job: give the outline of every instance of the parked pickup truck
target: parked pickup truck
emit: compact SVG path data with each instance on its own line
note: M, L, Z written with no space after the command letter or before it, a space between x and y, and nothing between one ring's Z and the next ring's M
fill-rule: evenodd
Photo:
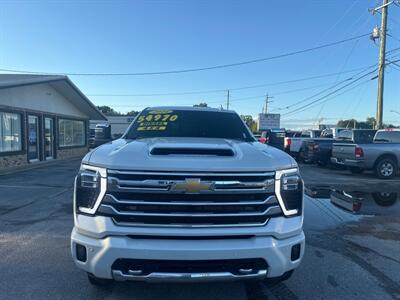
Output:
M286 139L285 143L290 145L289 151L292 156L299 159L299 155L301 150L303 146L303 142L307 139L313 138L317 138L320 136L321 132L320 130L309 130L307 131L302 131L300 135L300 136L291 137L290 140Z
M305 162L312 163L316 163L321 166L326 166L330 161L332 150L332 146L334 139L332 138L317 138L313 139L304 140L302 149L300 153L300 159Z
M269 129L267 130L262 132L259 141L264 144L269 144L267 145L272 146L279 149L284 150L285 130L286 129Z
M284 146L284 151L288 153L290 153L290 149L291 143L292 138L296 137L300 137L301 136L301 132L299 131L295 131L287 130L285 131Z
M341 164L347 166L352 173L360 173L366 170L373 170L379 178L386 179L395 177L398 172L400 157L400 129L386 129L384 130L378 130L375 135L372 143L358 142L360 143L351 143L340 141L333 144L332 156L331 161L336 164Z
M75 181L74 194L74 226L71 236L72 257L78 267L86 272L91 283L97 285L107 284L113 281L173 281L177 282L250 279L279 281L287 279L299 265L304 253L305 239L302 227L303 221L303 184L296 162L289 155L275 148L257 142L236 112L208 108L180 107L157 107L144 109L121 138L100 146L85 156Z
M325 166L331 162L332 152L334 142L341 143L372 143L374 135L376 132L376 130L353 129L342 129L337 133L336 138L319 138L306 140L304 143L304 149L306 150L301 152L301 158L305 161L314 162L322 166Z

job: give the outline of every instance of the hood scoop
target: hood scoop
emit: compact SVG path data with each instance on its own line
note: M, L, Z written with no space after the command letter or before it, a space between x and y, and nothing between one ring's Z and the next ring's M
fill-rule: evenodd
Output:
M155 147L151 149L150 154L153 155L185 155L206 156L234 156L234 153L232 149L228 148L206 148L186 147Z

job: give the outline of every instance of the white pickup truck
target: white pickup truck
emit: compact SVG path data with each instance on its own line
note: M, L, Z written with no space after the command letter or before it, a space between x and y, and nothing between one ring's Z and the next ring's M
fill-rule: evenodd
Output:
M257 142L239 116L235 112L206 108L180 107L156 107L143 110L120 139L100 146L85 156L75 181L74 198L74 226L71 236L72 257L78 267L86 272L91 283L97 285L108 284L117 281L177 282L250 279L279 281L287 279L299 265L304 254L305 240L303 229L303 184L296 161L281 150Z

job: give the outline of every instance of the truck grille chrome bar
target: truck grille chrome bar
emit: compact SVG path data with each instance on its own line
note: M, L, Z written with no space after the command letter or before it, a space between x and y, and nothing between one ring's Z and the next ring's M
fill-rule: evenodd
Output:
M198 273L187 273L165 272L154 272L149 274L143 275L126 274L119 270L112 270L113 278L117 281L129 281L165 282L187 282L220 281L231 281L247 279L260 279L265 278L267 274L267 270L259 270L254 273L246 274L236 274L229 272L220 272Z
M149 281L197 281L220 280L235 280L246 279L263 278L267 276L268 265L265 260L260 258L246 259L201 260L163 260L133 259L119 258L112 265L112 272L114 279L122 281L128 280Z
M270 217L282 215L282 211L275 196L275 174L271 172L240 173L158 172L135 172L108 170L107 191L97 212L100 215L111 217L117 225L144 226L198 227L249 226L264 226Z
M280 206L278 205L268 207L265 211L261 212L249 213L244 212L234 213L158 213L140 212L124 211L120 211L116 209L111 205L107 205L101 204L99 211L103 213L118 216L142 216L165 217L193 217L191 218L200 217L224 217L247 216L256 216L273 215L281 212Z

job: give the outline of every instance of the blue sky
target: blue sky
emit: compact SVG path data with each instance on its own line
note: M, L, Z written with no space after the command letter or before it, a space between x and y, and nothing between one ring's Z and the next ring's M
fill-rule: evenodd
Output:
M373 16L367 9L382 1L371 0L265 1L161 1L2 1L0 8L0 68L37 71L69 73L114 73L159 71L212 66L271 56L312 47L370 32L374 26L380 24L380 14ZM119 111L139 110L151 105L190 105L201 102L217 107L226 103L226 92L212 92L200 94L153 96L91 96L101 94L148 94L193 91L216 90L271 83L345 71L368 66L377 62L379 48L367 37L344 44L290 57L236 67L192 73L148 76L123 76L117 77L71 76L72 81L97 105L108 105ZM256 88L231 91L231 108L242 114L256 115L262 109L264 96L267 92L274 97L270 110L282 113L282 125L286 127L305 127L323 117L322 123L335 123L337 119L354 117L360 119L375 115L376 99L376 80L372 80L344 94L299 113L286 115L290 110L284 108L354 75L355 71L340 75L286 84L264 86ZM400 124L400 116L389 110L400 110L398 97L400 90L400 68L388 67L386 77L384 111L384 121ZM388 50L400 47L400 7L390 6L388 26L392 37L388 37ZM400 50L391 54L400 58Z

